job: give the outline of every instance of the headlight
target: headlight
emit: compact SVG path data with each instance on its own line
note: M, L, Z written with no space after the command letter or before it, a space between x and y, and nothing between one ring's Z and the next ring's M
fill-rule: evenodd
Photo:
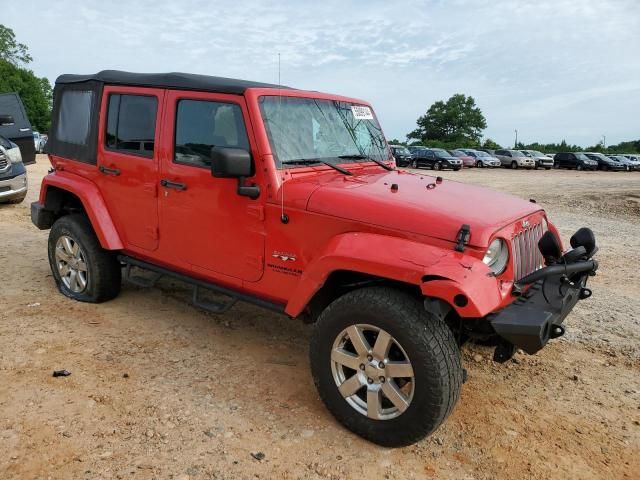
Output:
M506 268L509 256L506 242L501 239L495 239L490 245L485 254L483 261L492 271L496 275L501 274Z

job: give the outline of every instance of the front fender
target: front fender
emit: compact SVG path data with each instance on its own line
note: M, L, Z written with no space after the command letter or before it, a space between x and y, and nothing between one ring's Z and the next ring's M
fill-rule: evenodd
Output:
M102 247L109 250L120 250L124 247L115 227L103 198L97 186L91 181L83 177L76 175L67 173L55 172L44 177L41 188L39 202L47 208L47 195L50 187L55 187L73 194L79 198L90 220L91 224Z
M449 304L463 317L480 317L499 307L503 299L496 278L492 275L488 267L480 260L456 251L432 246L401 238L369 233L344 233L336 236L328 243L322 253L307 265L294 292L284 311L292 317L298 316L317 292L324 284L330 274L335 271L344 270L362 273L415 285L419 287L424 295L444 300ZM464 303L459 296L457 301L455 295L463 295L468 299Z

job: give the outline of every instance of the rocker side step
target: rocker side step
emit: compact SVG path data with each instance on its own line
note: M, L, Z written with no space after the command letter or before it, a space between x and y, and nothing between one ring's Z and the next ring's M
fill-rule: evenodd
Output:
M164 268L154 264L123 255L119 255L118 259L125 267L125 279L131 283L143 287L154 287L160 278L166 276L186 283L194 287L192 304L198 308L217 314L226 313L238 300L259 306L284 315L285 306L225 287ZM203 299L200 294L203 289L232 298L228 303L221 303ZM130 274L133 267L149 271L154 274L148 278Z

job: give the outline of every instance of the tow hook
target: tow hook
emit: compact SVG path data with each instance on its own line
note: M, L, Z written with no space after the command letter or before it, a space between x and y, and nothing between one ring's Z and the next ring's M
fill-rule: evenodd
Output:
M580 289L579 298L582 300L588 298L592 295L592 293L591 289L584 287Z
M552 326L549 333L549 337L550 339L554 339L564 335L565 331L565 328L561 325L552 325Z
M515 345L511 343L506 341L501 341L496 347L494 351L493 360L497 363L504 363L511 359L514 356L516 349Z

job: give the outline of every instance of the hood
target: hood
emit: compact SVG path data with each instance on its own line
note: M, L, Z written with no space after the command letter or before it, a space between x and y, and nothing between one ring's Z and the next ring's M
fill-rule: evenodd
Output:
M367 168L350 176L326 174L321 178L304 176L287 181L285 187L292 195L292 199L300 208L303 192L307 193L306 209L312 212L454 242L462 224L469 224L471 231L469 245L482 248L487 246L491 236L499 229L519 219L541 210L540 206L516 197L477 186L444 179L441 183L436 183L436 178L397 170L387 171L377 168ZM397 185L397 189L391 189L392 185Z

